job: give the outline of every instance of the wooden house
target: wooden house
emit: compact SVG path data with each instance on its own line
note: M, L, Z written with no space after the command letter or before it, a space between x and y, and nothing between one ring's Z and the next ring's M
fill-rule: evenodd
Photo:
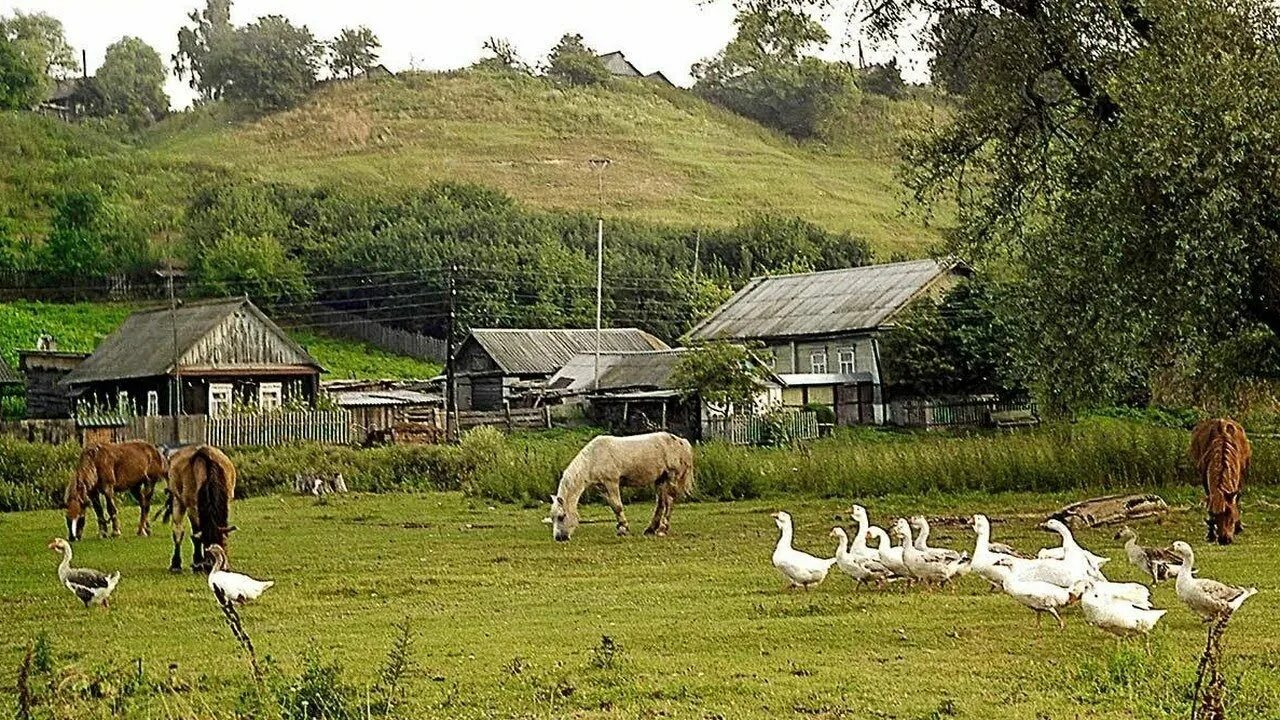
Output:
M652 81L671 87L676 87L661 70L646 74L642 72L632 63L626 57L622 51L615 51L603 54L598 57L614 78L640 78Z
M499 410L526 394L530 396L577 354L596 350L596 331L592 329L473 329L455 353L455 366L458 407L463 410ZM668 349L666 343L644 331L634 328L613 328L600 331L600 348L602 352L629 351L647 351Z
M840 424L883 423L886 418L880 337L913 302L926 297L939 297L970 272L966 265L952 259L929 259L817 272L755 278L688 333L692 340L756 341L766 346L760 354L785 383L784 404L790 406L820 405L832 408Z
M271 410L293 402L314 405L323 368L301 347L245 297L184 304L174 312L161 308L134 313L91 354L62 380L76 403L88 403L104 409L139 415L170 415L180 409L182 415L228 415L236 404ZM181 380L180 397L172 397L175 376Z
M19 351L19 368L25 380L26 404L26 417L33 419L61 419L72 417L72 410L69 391L62 381L90 355L86 353L62 352L55 350L40 349Z

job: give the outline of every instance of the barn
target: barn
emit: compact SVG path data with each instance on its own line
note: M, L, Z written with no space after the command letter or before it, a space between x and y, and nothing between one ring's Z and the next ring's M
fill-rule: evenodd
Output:
M543 387L548 379L579 353L595 352L597 332L593 329L489 329L472 329L455 354L458 408L465 410L501 410L507 403L516 404ZM668 345L653 335L635 328L612 328L599 331L599 348L603 352L668 350Z
M129 414L158 415L182 414L219 416L231 413L237 405L269 410L291 403L314 404L323 367L245 297L184 304L175 311L163 308L134 313L61 381L75 402ZM181 395L173 397L174 378L181 380Z

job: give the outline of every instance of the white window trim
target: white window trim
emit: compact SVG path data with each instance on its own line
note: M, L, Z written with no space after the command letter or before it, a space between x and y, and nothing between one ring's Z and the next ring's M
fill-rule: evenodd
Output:
M212 417L216 417L229 414L234 399L233 392L233 385L230 383L210 383L208 387L208 414ZM225 395L225 400L218 400L216 396Z
M810 372L817 374L824 374L828 372L828 359L826 350L816 350L810 352Z
M267 411L272 411L280 409L283 405L283 387L281 382L271 382L269 383L260 383L258 387L258 404L261 409ZM269 398L271 401L269 405Z
M118 413L128 413L130 409L131 403L129 393L126 391L117 391L116 396L116 409Z
M856 348L850 347L838 349L838 369L841 374L852 374L857 372L856 353ZM849 361L846 363L846 356ZM845 369L847 364L848 370Z
M159 404L159 398L158 391L147 391L146 402L146 416L156 416L160 415Z

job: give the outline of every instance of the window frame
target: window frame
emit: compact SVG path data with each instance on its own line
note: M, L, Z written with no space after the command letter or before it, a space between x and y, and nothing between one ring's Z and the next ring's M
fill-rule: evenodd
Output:
M825 348L820 350L811 350L809 356L809 362L810 372L814 374L827 374L829 366L828 361L828 354ZM819 369L818 358L821 358L821 369Z
M160 414L159 397L158 391L152 390L147 392L146 399L146 415L150 417L159 416Z
M232 383L208 383L208 403L207 414L211 417L220 417L230 415L230 411L234 403L234 387ZM225 393L225 399L221 400L217 398Z
M279 382L265 382L258 385L257 397L258 407L265 412L273 412L282 409L284 404L283 395L283 383ZM267 402L267 398L273 398L273 403L269 406Z
M837 364L840 374L852 375L857 372L856 347L846 347L838 349L837 354ZM845 361L847 354L848 362ZM846 364L848 368L846 371Z

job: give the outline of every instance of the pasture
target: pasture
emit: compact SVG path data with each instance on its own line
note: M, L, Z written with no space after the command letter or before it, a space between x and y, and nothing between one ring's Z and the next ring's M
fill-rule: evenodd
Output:
M584 522L570 544L553 544L541 510L493 505L455 493L346 495L321 504L310 498L270 496L236 502L231 553L236 569L277 583L263 599L240 613L259 653L279 673L296 677L308 652L339 665L358 697L374 680L403 620L414 634L405 717L756 718L1157 718L1189 715L1189 691L1206 633L1166 583L1155 591L1156 606L1171 608L1149 643L1121 643L1084 624L1078 610L1067 611L1067 630L1036 629L1031 613L970 577L954 591L856 591L848 578L834 575L812 592L786 591L768 559L777 537L769 512L783 506L796 517L796 547L830 555L832 521L854 500L759 500L678 505L670 538L614 537L610 510L598 504L584 506ZM111 692L90 684L77 717L107 716L115 706L131 717L230 717L252 681L246 658L233 640L201 575L167 573L170 540L163 525L152 538L88 539L75 545L75 564L124 573L110 611L86 610L55 580L56 557L44 545L64 527L60 514L48 510L0 515L0 607L6 626L0 646L5 707L14 708L15 678L27 644L43 632L52 644L54 672L84 679L109 663L145 675L152 689L114 705L92 699ZM1196 547L1202 576L1257 585L1262 591L1231 621L1226 660L1231 718L1275 718L1280 710L1280 510L1259 488L1247 496L1246 533L1230 548L1204 547L1202 513L1196 507L1138 526L1148 544L1186 538ZM867 502L874 524L911 511L953 516L982 511L997 519L993 536L1028 551L1056 541L1035 527L1035 517L1079 495L1007 494L876 498ZM1112 579L1138 579L1107 530L1079 532L1081 544L1114 558L1107 570ZM936 527L931 544L972 549L972 534L963 527ZM1165 491L1172 503L1191 504L1194 490ZM631 504L631 516L645 519L650 508ZM127 507L121 521L131 523L137 508Z

